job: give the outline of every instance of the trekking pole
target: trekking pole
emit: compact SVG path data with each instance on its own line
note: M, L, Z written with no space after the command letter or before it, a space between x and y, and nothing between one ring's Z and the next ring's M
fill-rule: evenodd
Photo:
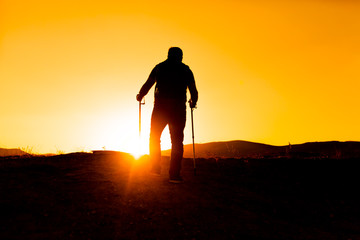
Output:
M139 101L139 137L141 137L141 105L144 105L145 103L145 97L143 102L141 101Z
M193 109L195 109L191 107L191 116L192 130L192 134L193 150L193 156L194 172L194 176L196 176L196 168L195 153L195 149L194 134L194 128L193 113Z

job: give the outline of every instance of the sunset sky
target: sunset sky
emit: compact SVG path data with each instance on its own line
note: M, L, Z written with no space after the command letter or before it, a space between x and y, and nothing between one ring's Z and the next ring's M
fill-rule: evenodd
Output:
M195 111L195 141L199 143L233 140L247 140L276 145L296 144L311 141L360 141L360 2L351 0L255 1L228 0L214 1L133 1L34 0L0 0L0 148L31 148L38 153L85 151L101 148L133 152L140 140L143 146L147 146L153 99L153 88L148 94L143 108L142 139L138 137L138 105L135 96L155 65L166 59L168 48L174 46L182 47L184 54L184 63L190 66L194 74L199 93L198 107ZM191 143L190 111L189 110L184 143ZM163 136L163 150L170 147L168 129Z

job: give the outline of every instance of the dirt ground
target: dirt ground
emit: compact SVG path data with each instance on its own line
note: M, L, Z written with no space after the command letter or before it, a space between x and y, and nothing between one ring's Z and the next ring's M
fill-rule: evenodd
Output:
M191 159L184 159L183 166L184 184L169 184L167 175L169 159L163 158L163 171L161 177L151 176L148 172L149 161L145 158L135 161L127 154L96 154L79 153L49 157L39 157L15 159L0 158L0 239L347 239L360 239L360 211L358 189L360 163L358 159L348 160L262 159L197 159L197 176L193 176L193 164Z

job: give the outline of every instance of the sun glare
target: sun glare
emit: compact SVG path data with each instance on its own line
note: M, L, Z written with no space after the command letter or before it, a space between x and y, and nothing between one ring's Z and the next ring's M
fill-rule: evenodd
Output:
M149 154L149 145L150 127L149 129L151 112L144 113L143 117L141 135L139 135L138 117L136 112L133 110L131 111L125 116L129 116L129 118L125 119L120 115L115 115L107 116L106 120L101 121L102 124L97 123L102 126L101 131L97 132L97 144L102 144L97 146L101 148L101 149L125 152L133 155L135 159L139 159L143 155ZM171 149L171 143L168 126L166 127L163 132L161 139L161 150ZM119 125L120 119L124 121L124 125Z
M102 148L105 150L111 150L125 152L131 154L137 161L141 156L149 154L149 133L139 136L138 133L136 135L136 131L130 131L122 134L112 134L108 135L106 143ZM171 149L171 142L169 133L165 130L161 139L161 150Z
M89 122L86 129L90 129L93 131L87 131L87 149L92 150L103 150L125 152L131 154L135 159L139 159L141 156L149 154L149 146L151 107L149 106L147 111L143 115L141 134L139 136L139 126L137 109L123 110L122 112L104 111L98 113L96 118ZM163 132L161 140L161 147L163 151L171 148L171 143L168 126L166 127Z
M136 141L133 143L128 145L127 148L126 152L131 153L129 154L133 155L136 160L138 159L142 156L149 153L148 146L148 141L146 141L143 139L139 137L138 137L137 141Z
M106 144L102 147L106 150L111 150L125 152L130 154L134 156L135 159L139 159L140 157L144 155L149 154L149 146L148 148L149 143L150 142L143 137L139 137L134 131L134 133L130 133L116 134L111 136L110 138L110 135Z

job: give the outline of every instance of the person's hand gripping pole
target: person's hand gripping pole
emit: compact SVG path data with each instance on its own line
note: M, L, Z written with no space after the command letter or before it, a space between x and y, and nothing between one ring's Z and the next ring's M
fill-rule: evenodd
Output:
M141 137L141 105L144 105L145 103L145 98L143 98L139 93L136 97L136 98L139 103L139 137Z

